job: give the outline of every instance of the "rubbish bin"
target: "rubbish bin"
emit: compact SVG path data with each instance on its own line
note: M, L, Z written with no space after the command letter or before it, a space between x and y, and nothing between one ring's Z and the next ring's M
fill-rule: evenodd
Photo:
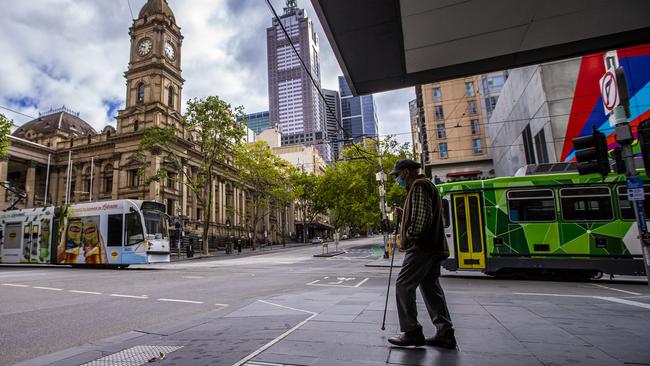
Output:
M193 242L193 238L190 238L189 243L186 249L186 254L187 258L192 258L194 255Z

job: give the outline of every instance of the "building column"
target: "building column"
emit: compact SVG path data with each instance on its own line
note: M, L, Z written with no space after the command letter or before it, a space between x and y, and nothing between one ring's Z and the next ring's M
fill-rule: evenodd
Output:
M149 188L148 192L145 192L145 199L151 200L155 201L160 202L161 196L161 189L160 182L153 181L149 184ZM146 180L148 176L149 177L154 176L159 169L161 165L161 161L160 157L156 156L151 156L151 164L147 167L145 176L142 178Z
M219 198L220 204L218 209L219 215L219 222L223 224L225 223L225 209L226 205L225 194L225 184L221 181L220 180L219 185L220 189L219 190L220 200Z
M119 160L115 160L112 164L113 164L113 176L112 193L111 198L114 200L118 199L119 195L120 179L121 171L119 168Z
M25 205L26 208L34 207L35 195L36 176L35 172L36 166L35 168L35 163L31 162L28 165L25 183L25 192L27 195L27 199Z
M191 214L190 216L195 220L200 220L200 218L196 216L197 209L198 205L198 200L196 196L194 196L192 201ZM190 167L190 171L193 179L196 179L195 175L191 168Z
M46 192L47 198L47 205L57 205L59 198L58 191L59 193L59 178L60 174L59 171L53 163L50 167L50 175L48 185L48 192Z
M187 205L188 189L186 185L186 177L185 175L187 167L181 167L179 171L179 180L181 196L180 203L181 208L180 213L181 216L187 217L187 208L186 210Z
M92 184L92 197L93 201L98 201L100 198L101 187L102 183L101 168L102 165L96 161L94 161L94 166L92 167L93 171Z
M216 188L218 183L216 174L215 176L214 174L213 178L210 189L211 189L212 200L211 201L211 213L212 223L218 223L217 210L216 203L217 205L217 198L216 196L217 192Z
M0 181L4 182L7 180L8 168L8 159L4 160L0 160ZM6 195L6 189L2 188L0 188L0 206L5 207Z

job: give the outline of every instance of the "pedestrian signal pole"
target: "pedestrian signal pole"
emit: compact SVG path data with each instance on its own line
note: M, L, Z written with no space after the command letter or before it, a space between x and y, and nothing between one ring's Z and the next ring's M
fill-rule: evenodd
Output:
M601 92L606 113L612 114L615 125L616 140L621 146L620 154L625 166L628 198L634 210L641 244L646 275L650 283L650 236L648 232L644 208L645 191L642 178L637 174L632 146L634 139L631 126L628 121L629 115L629 101L624 71L622 67L615 68L611 67L600 80Z

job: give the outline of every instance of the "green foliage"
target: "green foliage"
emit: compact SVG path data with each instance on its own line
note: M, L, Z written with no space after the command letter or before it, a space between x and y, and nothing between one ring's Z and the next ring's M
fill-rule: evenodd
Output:
M303 239L307 240L307 227L315 222L319 215L323 215L327 213L328 209L324 198L322 194L322 178L301 170L294 170L290 178L290 184L295 200L295 208L298 212L300 220L303 222Z
M239 181L241 186L249 189L247 195L251 198L252 210L252 227L257 228L271 208L272 202L277 205L284 206L292 201L293 196L288 186L288 178L291 173L292 168L289 163L275 155L265 141L260 141L251 144L239 143L233 151L233 156L235 169L233 173Z
M181 139L178 135L179 131L174 127L146 127L135 159L142 162L139 174L144 176L151 162L146 160L146 156L162 156L164 163L151 174L145 177L145 182L160 181L167 176L167 164L179 172L177 180L181 182L193 192L197 200L204 208L203 233L204 242L206 242L212 208L212 189L205 189L212 186L217 167L228 166L232 151L245 135L245 128L237 123L237 116L243 116L243 107L237 107L234 114L231 105L216 96L211 96L204 99L194 99L187 102L187 110L181 121L182 130L185 134L186 139L183 143L189 142L193 151L197 153L192 161L196 161L198 156L198 165L191 166L195 172L188 172L187 164L190 160L182 156Z
M0 114L0 159L6 159L8 155L9 144L9 136L11 131L12 121L6 118L4 115Z
M391 171L396 161L405 158L410 158L412 154L408 144L400 144L392 136L388 136L379 143L375 140L367 139L363 145L357 144L348 148L343 151L343 159L327 169L320 186L320 191L324 200L332 215L332 224L338 229L346 226L359 227L378 226L380 222L380 206L379 185L376 179L376 175L380 165L382 171L387 174ZM395 183L395 178L389 175L386 184L386 204L391 207L401 206L406 192Z

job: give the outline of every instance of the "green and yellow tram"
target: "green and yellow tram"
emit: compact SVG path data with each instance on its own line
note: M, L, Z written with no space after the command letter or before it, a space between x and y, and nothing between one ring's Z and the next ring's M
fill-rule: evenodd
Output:
M564 172L556 174L543 174L496 178L483 180L438 184L445 209L445 228L451 255L442 265L450 271L465 270L481 271L491 275L509 274L535 271L554 274L565 274L585 278L602 274L641 275L645 273L642 251L633 209L628 198L624 175L611 175L604 179L597 175L581 176L574 172ZM645 187L645 216L650 218L650 180ZM643 174L644 182L649 180Z

